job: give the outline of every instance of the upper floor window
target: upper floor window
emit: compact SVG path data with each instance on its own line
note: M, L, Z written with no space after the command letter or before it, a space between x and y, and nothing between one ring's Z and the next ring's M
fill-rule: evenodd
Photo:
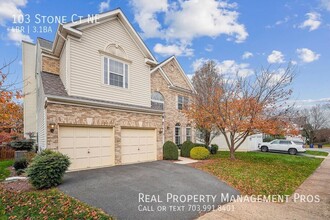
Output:
M165 109L164 108L164 98L162 94L158 92L153 92L151 95L151 108L161 110Z
M104 83L108 85L111 85L120 87L124 88L128 88L128 65L122 62L114 60L110 58L106 57L104 57Z
M178 99L177 108L180 110L182 110L184 107L185 106L188 104L189 100L189 99L188 97L180 96L179 94Z

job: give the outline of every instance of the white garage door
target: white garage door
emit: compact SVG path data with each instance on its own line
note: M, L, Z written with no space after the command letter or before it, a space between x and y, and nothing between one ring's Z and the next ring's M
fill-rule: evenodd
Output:
M110 166L114 165L114 146L113 129L111 128L80 127L65 127L61 126L59 130L59 151L69 156L72 163L68 170L80 170L84 169L101 167Z
M122 159L122 164L136 163L140 162L153 161L157 159L156 153L157 149L156 132L155 130L137 129L122 129L121 132Z

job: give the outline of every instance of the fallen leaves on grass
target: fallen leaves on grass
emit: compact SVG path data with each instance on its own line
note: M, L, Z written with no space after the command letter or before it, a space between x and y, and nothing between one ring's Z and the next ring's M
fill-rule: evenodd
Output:
M41 191L19 192L11 192L7 190L0 184L0 216L4 216L10 219L80 219L113 219L101 210L91 207L77 200L66 195L55 188Z
M291 195L300 184L319 166L322 161L322 159L309 158L289 155L265 153L251 152L237 152L236 157L237 159L233 161L229 159L229 152L220 152L212 157L210 160L192 165L196 168L200 169L213 175L239 190L242 194L249 195Z

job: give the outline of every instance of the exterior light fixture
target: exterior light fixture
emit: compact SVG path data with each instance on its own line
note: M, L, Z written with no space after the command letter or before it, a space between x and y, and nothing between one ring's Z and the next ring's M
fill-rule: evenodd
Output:
M50 128L50 132L53 133L55 129L55 123L51 123L49 124Z

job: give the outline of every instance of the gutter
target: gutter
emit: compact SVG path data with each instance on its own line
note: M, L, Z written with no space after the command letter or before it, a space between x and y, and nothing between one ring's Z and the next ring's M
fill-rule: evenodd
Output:
M193 95L194 91L188 90L187 89L175 86L168 86L168 88L178 91L181 91L187 93L192 93Z
M104 103L96 101L88 100L82 100L74 98L68 97L55 96L51 95L46 95L45 104L46 107L48 102L49 103L53 103L70 104L75 104L88 106L92 106L110 109L123 110L135 112L145 113L149 113L158 115L162 115L164 112L159 110L147 109L131 106L125 106L114 104Z

